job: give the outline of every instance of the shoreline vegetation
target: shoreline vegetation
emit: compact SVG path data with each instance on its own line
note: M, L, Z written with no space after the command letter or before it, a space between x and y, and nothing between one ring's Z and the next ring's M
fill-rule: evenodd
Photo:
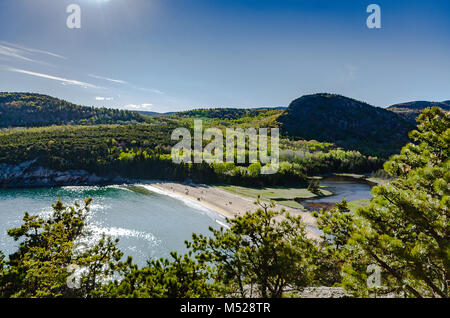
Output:
M256 209L255 202L257 198L235 193L213 185L204 185L168 182L158 182L148 184L170 194L174 194L182 198L188 199L216 212L230 219L244 216L248 211L252 211ZM305 209L292 208L275 202L274 209L279 210L283 209L290 214L296 216L300 216L304 225L307 227L307 233L310 238L318 239L319 237L315 231L310 229L309 227L317 228L316 219L313 217L312 212ZM261 198L265 202L269 201L265 198ZM297 189L300 191L304 189Z
M255 207L255 202L260 195L262 201L268 203L273 200L275 209L279 210L283 209L292 215L300 216L305 226L309 238L319 239L320 235L318 234L316 220L313 216L314 211L301 205L301 201L336 195L334 193L321 187L319 193L313 193L305 186L273 187L257 187L216 184L200 184L189 182L157 180L139 180L119 178L103 181L96 176L89 176L87 184L69 183L74 180L71 174L63 174L59 177L67 182L61 186L103 186L117 184L124 186L133 191L145 194L147 191L154 192L171 197L178 200L187 200L196 205L200 205L230 219L244 215L248 211L253 211ZM332 174L325 177L334 176L344 177L351 181L375 184L367 181L368 176L353 174ZM314 179L321 180L322 176L314 177ZM34 188L47 186L28 186ZM54 187L59 185L50 185L46 187ZM349 206L352 207L353 202L349 202ZM355 207L360 206L355 201Z
M185 241L187 253L151 261L141 268L129 256L125 262L116 241L106 235L82 252L76 248L78 242L89 237L86 227L91 199L86 199L85 205L66 206L60 201L53 205L54 214L47 219L25 213L21 227L8 230L8 235L20 243L18 250L7 258L0 251L0 297L171 297L300 297L306 288L343 287L347 296L368 297L392 295L396 297L449 297L450 266L448 213L449 209L449 113L437 107L425 109L418 118L416 130L399 115L339 95L317 94L301 97L284 110L265 109L257 110L209 109L192 111L161 117L147 117L140 124L129 118L133 114L101 111L72 122L62 121L55 126L5 129L0 131L0 188L77 186L121 184L138 193L151 195L150 191L179 199L206 212L215 211L221 225L220 229L210 228L209 236L193 233L191 241ZM237 163L238 148L231 149L236 163L175 164L172 159L172 130L183 127L192 132L194 119L202 119L204 128L279 128L281 132L279 166L277 174L263 175L261 162L250 162L256 150L240 150L246 163ZM326 179L330 175L374 186L371 200L361 200L368 187L360 192L354 186L350 203L343 197L351 192L336 190L336 199L329 200ZM4 106L23 112L30 107L36 111L47 98L9 94ZM73 264L87 270L82 274L80 288L68 289L67 280L71 276L66 269ZM382 276L382 283L373 286L367 282L374 265ZM82 109L68 105L60 105L68 117ZM313 207L308 199L318 197ZM6 118L14 126L15 120Z
M36 188L74 186L95 186L122 185L134 191L146 191L159 192L163 195L171 196L176 199L189 200L194 204L198 204L223 216L230 219L244 215L248 211L253 211L255 207L254 203L259 195L264 202L274 201L276 210L283 209L290 214L301 217L306 229L309 238L320 239L317 229L316 219L312 216L314 211L303 206L301 202L306 199L312 199L335 195L330 191L319 186L319 191L314 193L309 190L307 186L302 185L292 186L271 186L263 187L241 186L229 184L209 184L195 183L191 181L171 181L155 179L145 180L117 177L109 178L101 177L81 170L63 171L56 171L38 166L31 169L35 162L31 161L17 166L10 165L7 169L2 168L2 174L9 173L11 178L23 175L24 182L13 187L3 186L3 188ZM337 173L311 177L311 180L320 180L327 177L337 176L355 182L367 183L373 186L387 181L381 178L374 178L369 175L345 173ZM349 202L351 210L363 205L357 203ZM329 208L334 205L329 203L325 208ZM365 205L368 200L361 200ZM147 186L153 187L153 189L144 188ZM8 179L3 176L3 180Z
M360 150L341 146L338 141L352 139L353 130L347 131L335 142L310 138L302 132L293 135L289 133L278 119L283 115L295 117L297 113L284 109L200 109L157 117L141 116L142 122L136 122L131 114L103 110L96 112L90 108L80 115L83 108L46 96L33 94L3 93L0 103L12 118L5 118L0 138L0 187L33 186L33 177L38 185L66 185L75 183L80 185L119 183L120 178L127 179L181 181L190 180L197 184L224 184L263 187L308 185L311 176L332 173L368 173L381 169L383 163L392 152L380 152L379 144L373 149ZM171 150L176 141L171 139L172 130L183 127L193 132L195 119L202 119L204 129L214 127L223 131L229 128L279 128L281 136L280 145L280 169L274 175L264 175L259 172L264 168L260 162L249 164L252 153L248 150L239 155L245 155L246 163L176 164L171 160ZM31 109L33 113L57 114L60 119L54 126L46 126L45 122L36 123L27 112ZM314 100L321 101L326 97L326 101L331 104L349 100L340 96L319 94L307 97L308 101ZM383 112L388 117L402 122L401 118L393 113ZM345 124L350 118L344 117L338 122L349 129L351 123ZM31 161L33 165L20 171L15 168ZM376 116L376 109L364 104L366 110ZM81 120L68 121L74 113ZM17 121L17 113L29 115ZM321 110L324 114L334 109L332 104L328 109ZM382 134L372 132L377 139L382 140ZM306 105L294 104L291 108L301 108ZM330 124L320 121L321 126ZM24 127L41 125L46 127ZM404 143L398 143L397 150ZM238 155L234 148L234 158ZM68 180L64 172L70 174ZM353 106L357 101L350 101Z
M310 287L343 287L348 295L359 297L449 297L449 183L449 113L434 107L425 109L419 117L417 129L410 132L411 143L406 144L399 153L384 163L384 173L371 168L379 163L377 158L361 156L360 152L346 151L319 142L293 141L283 146L293 147L283 154L279 173L270 177L260 178L260 166L190 165L175 168L168 155L169 147L155 127L141 126L142 130L160 138L158 142L147 146L143 137L131 127L119 127L113 132L100 128L89 131L80 129L45 130L0 134L0 163L13 165L42 156L33 168L46 167L55 171L75 171L85 164L87 173L107 176L114 172L128 181L137 179L137 192L153 191L188 200L217 211L228 212L227 226L219 229L210 228L210 235L195 234L185 244L188 252L182 256L171 252L171 258L151 259L144 268L137 266L129 256L125 262L115 240L106 236L81 251L76 248L78 242L89 234L85 227L92 199L86 199L84 207L77 204L68 208L60 201L53 205L54 213L47 219L25 213L21 227L8 230L8 235L20 243L19 249L7 259L0 251L0 297L137 297L141 298L228 297L301 297L301 292ZM283 208L280 203L303 197L329 195L320 184L320 178L312 176L340 173L343 178L355 177L359 170L378 171L372 175L359 176L361 182L377 183L388 174L393 179L372 189L373 198L367 206L365 201L348 202L344 199L333 207L312 213L291 207ZM67 279L73 276L66 269L74 265L83 268L79 288L68 288ZM373 285L368 283L375 265L383 281ZM318 229L319 240L314 239L314 228ZM17 175L31 172L26 168ZM105 134L100 139L96 133Z

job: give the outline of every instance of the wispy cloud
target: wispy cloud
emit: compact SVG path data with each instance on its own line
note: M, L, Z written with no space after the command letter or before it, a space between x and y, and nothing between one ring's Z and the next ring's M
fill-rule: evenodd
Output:
M111 82L116 83L122 84L129 85L129 87L139 90L149 92L156 94L163 94L165 93L157 89L149 88L144 88L138 87L126 81L118 79L113 79L108 77L96 75L94 74L89 74L90 77L102 80Z
M143 103L145 104L129 104L124 107L124 108L132 110L141 110L150 108L154 104L145 103L147 104Z
M110 78L96 75L92 74L89 74L90 77L103 80L112 82L122 84L129 84L126 81L115 79Z
M20 73L32 76L58 81L65 85L73 85L80 86L86 88L101 88L97 86L86 82L85 82L59 77L47 74L39 73L10 67L6 70L13 72Z
M356 66L347 64L346 66L345 64L346 74L346 78L349 80L354 80L356 76L357 71L357 67Z
M42 55L46 55L63 59L67 59L60 55L47 51L31 48L26 47L4 41L0 41L0 56L2 56L11 59L17 59L23 61L39 63L44 63L35 59L34 55L38 54Z
M165 93L161 91L156 89L141 88L137 88L140 90L149 92L159 94L163 94Z
M25 56L20 53L22 53L20 50L9 47L8 46L0 45L0 56L6 57L9 58L18 59L23 61L34 62L38 62Z
M23 51L28 51L26 52L41 54L50 56L62 59L67 59L67 58L63 56L49 51L32 48L24 46L17 44L4 41L0 41L0 44L22 50Z
M98 96L94 98L96 99L94 100L101 101L111 101L115 99L112 97L104 97Z

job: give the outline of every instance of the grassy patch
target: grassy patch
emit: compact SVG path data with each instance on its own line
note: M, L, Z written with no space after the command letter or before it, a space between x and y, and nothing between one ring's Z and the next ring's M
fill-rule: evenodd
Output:
M248 197L255 198L259 195L265 200L272 200L282 205L294 208L303 209L305 208L295 200L296 198L301 199L309 199L314 198L319 196L309 191L305 188L279 187L265 187L261 188L245 187L230 185L225 186L220 186L220 188L234 193L239 195L243 195ZM329 191L322 189L323 195L330 195L333 194Z
M281 205L292 208L298 209L305 210L305 207L296 201L294 200L277 200L275 201Z

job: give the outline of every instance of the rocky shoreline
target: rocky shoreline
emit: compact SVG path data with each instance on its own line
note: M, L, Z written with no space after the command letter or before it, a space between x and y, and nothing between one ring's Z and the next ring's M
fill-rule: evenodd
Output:
M35 160L24 162L18 165L0 164L0 188L23 188L46 187L69 186L84 186L105 185L123 183L127 183L128 180L118 176L105 177L90 173L84 170L57 171L40 166L35 158Z

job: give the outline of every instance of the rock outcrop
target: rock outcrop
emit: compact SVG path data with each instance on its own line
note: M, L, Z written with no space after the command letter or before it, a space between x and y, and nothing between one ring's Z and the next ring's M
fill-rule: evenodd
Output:
M13 188L36 187L72 186L80 185L101 185L105 184L122 183L126 180L117 176L105 177L96 175L83 170L57 171L43 167L37 164L36 158L35 160L24 162L18 165L0 164L0 188Z

